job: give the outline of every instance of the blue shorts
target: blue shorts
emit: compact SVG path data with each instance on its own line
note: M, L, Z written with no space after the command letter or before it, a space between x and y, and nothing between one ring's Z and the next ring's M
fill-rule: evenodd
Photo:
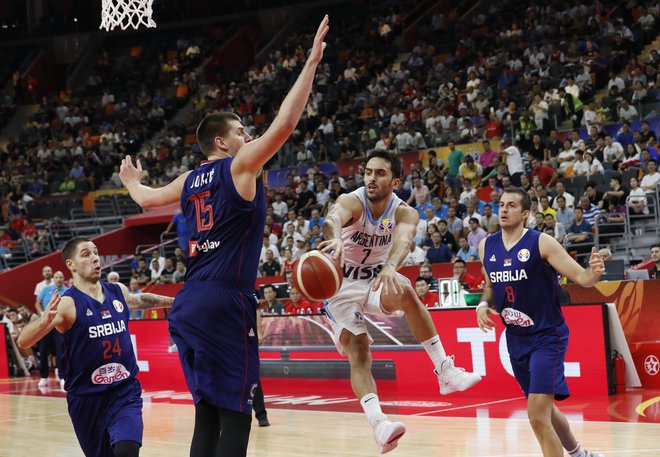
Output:
M257 301L252 290L234 287L220 281L187 281L177 295L169 316L169 328L171 336L176 344L186 382L196 404L203 399L208 403L217 407L248 414L252 413L252 400L259 378L259 361L256 316Z
M138 442L141 446L143 431L141 386L138 380L133 378L106 393L84 396L67 394L68 409L78 441L86 457L114 457L112 446L118 442L128 440Z
M507 344L514 375L527 398L531 394L553 394L556 400L565 400L570 394L564 374L564 366L565 356L568 344L569 331L567 326L564 324L556 328L548 330L538 334L520 336L507 331Z

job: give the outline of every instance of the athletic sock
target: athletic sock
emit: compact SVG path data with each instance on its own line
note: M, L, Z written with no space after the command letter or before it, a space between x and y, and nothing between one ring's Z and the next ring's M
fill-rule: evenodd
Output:
M582 449L580 444L578 443L576 447L572 451L568 451L569 455L572 457L586 457L586 454L584 450Z
M431 338L421 343L424 348L431 359L437 372L440 373L442 364L447 358L444 348L437 334Z
M378 397L375 393L369 393L360 398L360 403L365 413L370 424L373 426L376 421L384 416L383 412L382 412Z

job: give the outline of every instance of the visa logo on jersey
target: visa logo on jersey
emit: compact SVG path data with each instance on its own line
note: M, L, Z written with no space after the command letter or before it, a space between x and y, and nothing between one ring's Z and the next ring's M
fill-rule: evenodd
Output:
M192 257L196 256L200 251L205 253L220 247L220 242L216 241L206 240L204 243L200 244L196 241L189 241L189 256Z

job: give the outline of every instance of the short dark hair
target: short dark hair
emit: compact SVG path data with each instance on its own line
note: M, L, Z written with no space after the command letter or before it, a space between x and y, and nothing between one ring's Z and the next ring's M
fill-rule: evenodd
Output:
M380 158L390 163L393 178L401 179L402 169L401 162L395 155L383 150L374 150L369 154L367 158L367 162L373 158Z
M427 278L425 278L421 276L420 276L415 280L415 284L416 283L420 281L421 281L425 282L428 287L430 284Z
M84 237L74 237L68 241L65 245L62 250L62 258L65 263L68 259L72 259L76 252L78 245L85 242L90 242L91 239Z
M269 288L273 290L273 292L277 292L276 291L275 287L271 284L268 284L264 285L262 290L265 294L266 289Z
M214 141L215 137L226 135L229 129L229 125L230 121L235 120L240 121L240 117L234 113L228 112L221 112L217 113L212 113L205 116L200 123L196 132L197 141L202 152L207 158L215 151L215 145Z
M654 244L650 246L650 249L656 248L660 248L660 244Z
M455 264L459 263L464 265L465 267L466 263L463 259L459 258L458 258L454 261L454 265Z
M519 195L520 199L520 203L523 211L529 211L531 207L531 199L529 195L523 189L519 187L515 187L511 186L504 189L503 194L515 194Z

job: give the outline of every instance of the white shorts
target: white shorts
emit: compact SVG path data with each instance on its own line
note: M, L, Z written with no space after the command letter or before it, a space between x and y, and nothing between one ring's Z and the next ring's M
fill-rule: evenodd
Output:
M375 292L372 289L375 278L368 280L344 280L338 292L324 303L324 308L333 330L333 340L340 354L345 355L340 340L341 331L345 329L357 336L367 333L370 344L374 341L368 331L364 317L364 313L391 317L404 315L402 311L396 311L392 313L385 312L381 306L381 300L382 284ZM399 284L411 285L409 279L402 274L396 273Z

